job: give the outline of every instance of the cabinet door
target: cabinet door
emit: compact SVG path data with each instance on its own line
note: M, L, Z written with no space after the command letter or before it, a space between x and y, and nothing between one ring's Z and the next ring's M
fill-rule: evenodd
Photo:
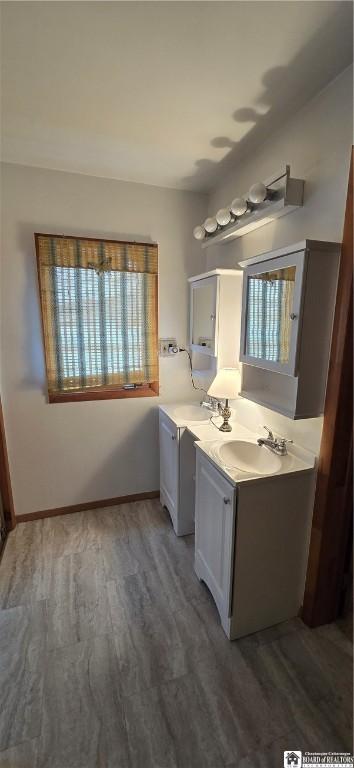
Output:
M198 576L205 581L213 595L220 614L224 619L231 615L233 571L234 531L235 523L235 490L231 484L227 482L215 467L197 451L197 459L195 533L196 569Z
M216 355L217 312L218 276L211 277L202 279L195 282L191 283L191 348L196 351L200 351L210 355Z
M167 508L170 514L175 530L177 525L178 505L178 489L179 467L179 439L178 430L168 417L160 413L159 430L160 456L160 483L161 501Z
M298 348L300 336L304 278L305 252L299 252L250 265L245 270L243 293L240 360L249 364L290 375L296 375Z

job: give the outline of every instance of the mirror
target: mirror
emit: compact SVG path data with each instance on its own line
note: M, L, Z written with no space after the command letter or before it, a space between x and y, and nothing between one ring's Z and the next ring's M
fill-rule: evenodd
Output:
M263 360L285 364L289 362L294 294L296 271L295 265L284 268L248 276L247 289L246 347L246 354L256 359Z
M214 282L204 281L200 281L200 284L194 284L192 291L192 299L193 303L192 308L192 343L204 347L211 349L213 345L215 313L215 286Z

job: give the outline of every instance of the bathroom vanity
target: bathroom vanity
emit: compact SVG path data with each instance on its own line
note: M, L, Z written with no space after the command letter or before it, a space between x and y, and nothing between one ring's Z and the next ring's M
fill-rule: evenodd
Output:
M195 533L195 475L196 467L195 440L201 440L230 439L230 434L224 434L218 431L210 422L211 413L195 402L190 404L175 404L159 406L160 478L160 497L161 503L169 512L175 533L179 536ZM248 438L253 436L247 428L237 424L232 434L240 438ZM221 423L222 419L215 417L216 422Z
M209 423L210 415L196 403L159 406L160 437L160 500L169 512L175 533L180 536L195 532L195 571L199 579L205 582L214 598L224 631L231 640L297 616L302 603L311 526L315 473L315 455L297 446L290 445L286 456L278 456L256 442L260 435L233 421L233 433L220 433Z
M198 578L206 583L214 598L225 634L231 639L235 639L289 619L297 615L301 607L303 597L311 526L315 470L315 457L303 449L296 449L284 456L275 456L265 446L259 447L256 441L231 440L223 442L197 442L195 521L195 570Z

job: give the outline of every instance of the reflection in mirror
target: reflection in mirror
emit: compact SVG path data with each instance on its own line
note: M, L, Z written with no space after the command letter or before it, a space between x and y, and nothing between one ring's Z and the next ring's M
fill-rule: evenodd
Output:
M192 338L193 344L211 348L212 344L214 316L215 309L214 304L215 287L213 282L203 282L199 285L193 286L193 321Z
M247 314L246 353L252 357L274 362L289 363L291 332L291 314L293 310L293 303L296 267L291 266L286 268L260 273L249 277L247 288Z

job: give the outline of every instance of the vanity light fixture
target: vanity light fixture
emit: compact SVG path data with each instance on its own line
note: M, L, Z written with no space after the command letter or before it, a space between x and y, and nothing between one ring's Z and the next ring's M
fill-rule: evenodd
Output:
M237 197L232 201L231 206L231 212L236 216L241 216L246 213L249 208L247 200L243 197Z
M205 238L206 232L203 226L196 226L193 231L193 236L194 234L195 239L199 240L203 240Z
M240 388L240 374L238 368L221 368L218 372L211 385L208 390L208 395L219 400L225 400L225 406L220 409L220 414L223 418L223 422L219 428L220 431L225 432L231 432L232 428L229 422L231 415L231 411L229 407L229 399L234 399L238 396Z
M223 208L218 211L216 215L216 219L217 223L221 226L225 226L230 223L231 219L231 214L229 208Z
M259 204L263 202L267 199L268 195L268 191L266 185L261 182L257 182L256 184L252 185L249 191L248 196L249 201L254 204Z
M201 228L196 226L193 233L196 239L203 240L202 247L207 247L214 243L220 243L243 236L249 232L266 224L290 212L303 205L304 180L292 178L290 174L290 167L288 164L284 170L263 182L257 182L251 186L247 195L236 197L228 207L219 210L215 217L208 217ZM201 237L199 230L204 228L206 237Z
M205 221L203 226L204 226L205 231L209 234L210 234L214 233L217 229L218 225L217 221L215 217L208 217Z

